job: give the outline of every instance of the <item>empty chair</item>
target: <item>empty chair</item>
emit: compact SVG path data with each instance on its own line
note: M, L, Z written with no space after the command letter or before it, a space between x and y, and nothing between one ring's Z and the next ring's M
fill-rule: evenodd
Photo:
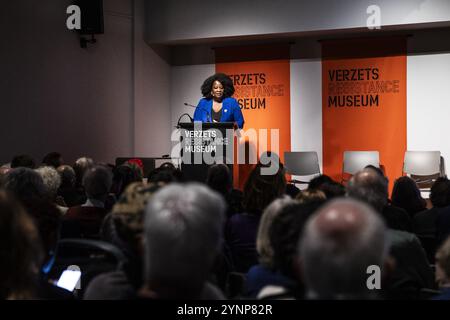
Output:
M343 157L342 182L348 181L348 177L353 175L359 171L365 168L366 166L371 165L378 168L380 167L379 152L377 151L345 151Z
M286 170L287 173L292 175L305 177L308 176L321 175L317 152L311 151L306 152L284 152L284 158ZM292 180L289 182L296 184L308 184L309 181Z
M422 192L428 192L436 179L440 176L445 176L445 169L443 160L440 151L406 151L405 153L403 169L403 173L411 177L415 181Z

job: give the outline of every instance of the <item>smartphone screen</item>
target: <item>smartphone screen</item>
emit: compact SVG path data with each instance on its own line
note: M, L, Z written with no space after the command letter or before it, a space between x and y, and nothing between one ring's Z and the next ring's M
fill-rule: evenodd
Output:
M65 289L72 292L75 288L81 276L81 272L80 271L72 270L65 270L62 274L57 283L57 286Z

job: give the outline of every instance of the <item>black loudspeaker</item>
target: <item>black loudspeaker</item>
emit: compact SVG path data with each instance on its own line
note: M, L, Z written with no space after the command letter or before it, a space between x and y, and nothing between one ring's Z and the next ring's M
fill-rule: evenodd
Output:
M81 29L77 31L82 35L104 34L103 4L103 0L76 0L74 4L78 5L80 7L81 15Z

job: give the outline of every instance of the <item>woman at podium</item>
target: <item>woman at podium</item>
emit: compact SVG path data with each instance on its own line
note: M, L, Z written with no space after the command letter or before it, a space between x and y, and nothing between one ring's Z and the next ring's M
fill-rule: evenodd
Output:
M235 91L231 78L222 73L216 73L205 80L201 88L201 92L204 98L201 99L198 104L194 113L194 121L209 122L235 122L240 129L242 129L244 124L244 119L239 105L236 99L231 98Z

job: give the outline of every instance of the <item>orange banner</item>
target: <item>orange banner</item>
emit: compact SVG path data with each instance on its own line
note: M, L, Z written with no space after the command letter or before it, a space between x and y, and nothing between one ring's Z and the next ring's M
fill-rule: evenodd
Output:
M290 66L289 59L283 59L281 60L271 60L236 62L222 62L216 63L216 72L221 72L230 76L233 81L235 88L235 92L234 97L239 103L245 119L244 132L248 132L251 128L255 130L256 136L250 134L239 141L240 144L247 144L247 150L253 150L258 156L265 151L270 150L278 152L283 162L283 157L284 151L290 151ZM235 187L242 188L248 175L249 171L253 165L239 165L239 176L234 175L234 183ZM273 150L271 139L271 134L274 129L279 129L279 150ZM260 140L264 138L264 132L260 129L267 129L267 135L268 141L267 145L260 144Z
M402 38L392 39L366 39L325 42L321 45L323 51L322 72L323 172L338 181L342 181L343 155L344 151L379 151L381 164L390 180L390 190L395 179L402 174L403 159L406 148L406 84L406 40Z

